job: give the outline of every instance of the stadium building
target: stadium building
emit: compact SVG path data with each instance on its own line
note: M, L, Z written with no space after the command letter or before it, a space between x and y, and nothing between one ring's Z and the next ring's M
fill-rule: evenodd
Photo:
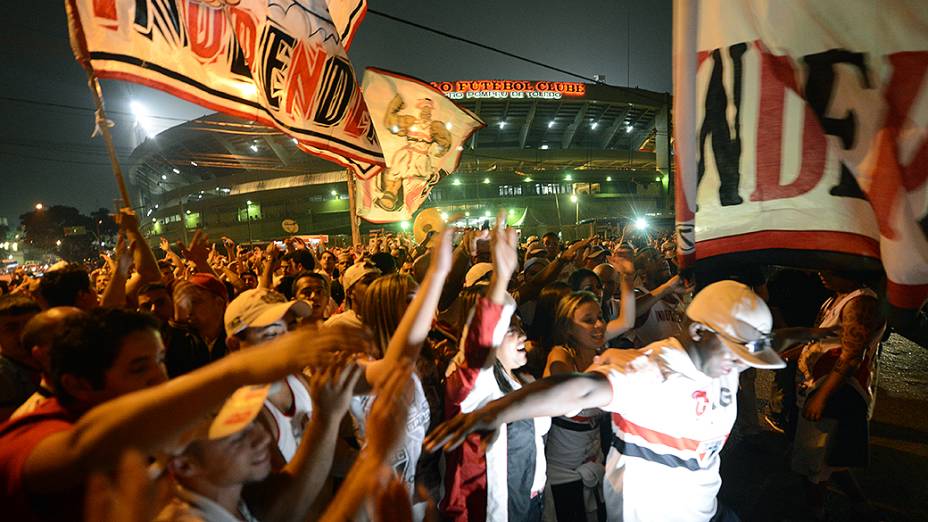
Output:
M437 183L422 208L434 207L447 214L462 213L469 224L476 224L506 208L511 222L521 227L524 235L559 229L569 234L577 223L613 224L644 216L669 223L673 211L670 133L670 95L642 90L572 82L469 80L432 83L447 96L475 113L488 124L468 141L458 170ZM201 226L213 237L228 236L240 242L272 240L293 233L343 236L350 234L349 201L345 169L299 150L291 139L277 130L216 113L175 127L145 141L132 152L130 180L139 197L143 221L153 234L179 239ZM385 227L361 221L362 233ZM410 224L399 223L385 226L399 231Z

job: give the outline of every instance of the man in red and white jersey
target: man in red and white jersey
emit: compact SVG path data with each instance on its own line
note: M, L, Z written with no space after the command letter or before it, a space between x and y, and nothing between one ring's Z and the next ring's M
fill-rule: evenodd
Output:
M786 366L771 347L772 318L766 304L748 287L733 281L720 281L704 288L687 308L684 333L635 350L606 350L585 373L553 376L529 385L468 414L460 415L438 427L426 441L427 450L443 446L454 448L471 432L492 432L500 425L522 419L545 416L572 415L583 408L600 408L611 413L614 437L606 465L604 496L609 521L695 521L738 520L735 514L719 506L716 496L721 485L719 454L735 421L738 373L748 367L779 368Z

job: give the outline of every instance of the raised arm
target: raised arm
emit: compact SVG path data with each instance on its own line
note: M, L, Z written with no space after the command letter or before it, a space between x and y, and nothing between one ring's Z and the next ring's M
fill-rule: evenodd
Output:
M581 409L605 407L612 399L612 388L605 376L598 373L574 373L555 375L539 380L494 401L479 409L467 414L460 414L440 425L425 439L424 448L430 452L441 448L452 450L461 444L469 434L476 432L492 433L501 425L516 421L538 417L551 417L574 414Z
M92 409L79 419L72 429L47 437L31 452L24 465L24 480L27 485L41 485L43 490L62 489L81 483L89 471L111 468L125 449L134 448L149 454L165 447L219 405L235 390L241 386L276 381L307 366L329 365L340 348L362 346L370 340L360 331L343 328L332 328L324 331L302 331L290 333L258 349L237 352L185 375L156 386L111 400Z
M132 249L138 246L136 242L128 242L124 234L120 233L118 236L117 243L114 255L116 259L113 262L107 261L111 268L110 279L103 293L101 301L101 306L110 307L122 307L126 306L126 283L128 279L128 274L132 259Z
M523 283L517 291L517 299L519 303L531 301L537 298L542 288L548 284L555 281L566 266L574 262L579 255L590 243L592 239L588 239L575 242L550 263L538 274L532 279Z
M634 327L636 318L636 301L632 284L634 273L634 264L629 260L619 256L614 255L607 259L619 274L620 278L620 288L621 296L619 317L607 323L605 336L606 340L610 340L624 333Z
M678 275L674 275L665 283L647 293L637 297L635 306L637 318L642 319L650 310L652 306L665 297L673 293L681 293L685 292L685 281Z
M132 252L134 258L135 268L140 277L138 285L148 282L158 282L161 278L161 273L157 263L157 259L140 230L138 218L131 209L125 208L120 210L118 217L119 224L124 230L126 235L126 239L129 244L135 243Z
M363 370L353 362L346 367L331 366L324 371L314 373L310 380L310 392L313 402L313 413L294 456L281 471L256 484L246 487L244 492L248 502L262 521L268 522L298 520L305 520L308 513L327 479L332 465L339 425L348 409L354 387Z

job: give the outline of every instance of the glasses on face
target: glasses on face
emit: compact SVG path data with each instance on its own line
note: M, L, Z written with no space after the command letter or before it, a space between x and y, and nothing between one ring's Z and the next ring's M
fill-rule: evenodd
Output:
M750 353L759 353L773 346L773 334L761 334L760 338L748 341L737 339L723 332L721 332L704 325L705 329L731 342L745 347Z

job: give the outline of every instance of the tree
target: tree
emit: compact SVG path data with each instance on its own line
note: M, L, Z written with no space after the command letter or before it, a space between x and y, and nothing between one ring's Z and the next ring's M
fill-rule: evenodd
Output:
M69 261L79 261L96 256L98 249L93 233L96 223L90 217L83 215L74 207L55 205L51 207L32 211L19 216L24 230L22 241L25 247L32 249L34 254L55 254Z

